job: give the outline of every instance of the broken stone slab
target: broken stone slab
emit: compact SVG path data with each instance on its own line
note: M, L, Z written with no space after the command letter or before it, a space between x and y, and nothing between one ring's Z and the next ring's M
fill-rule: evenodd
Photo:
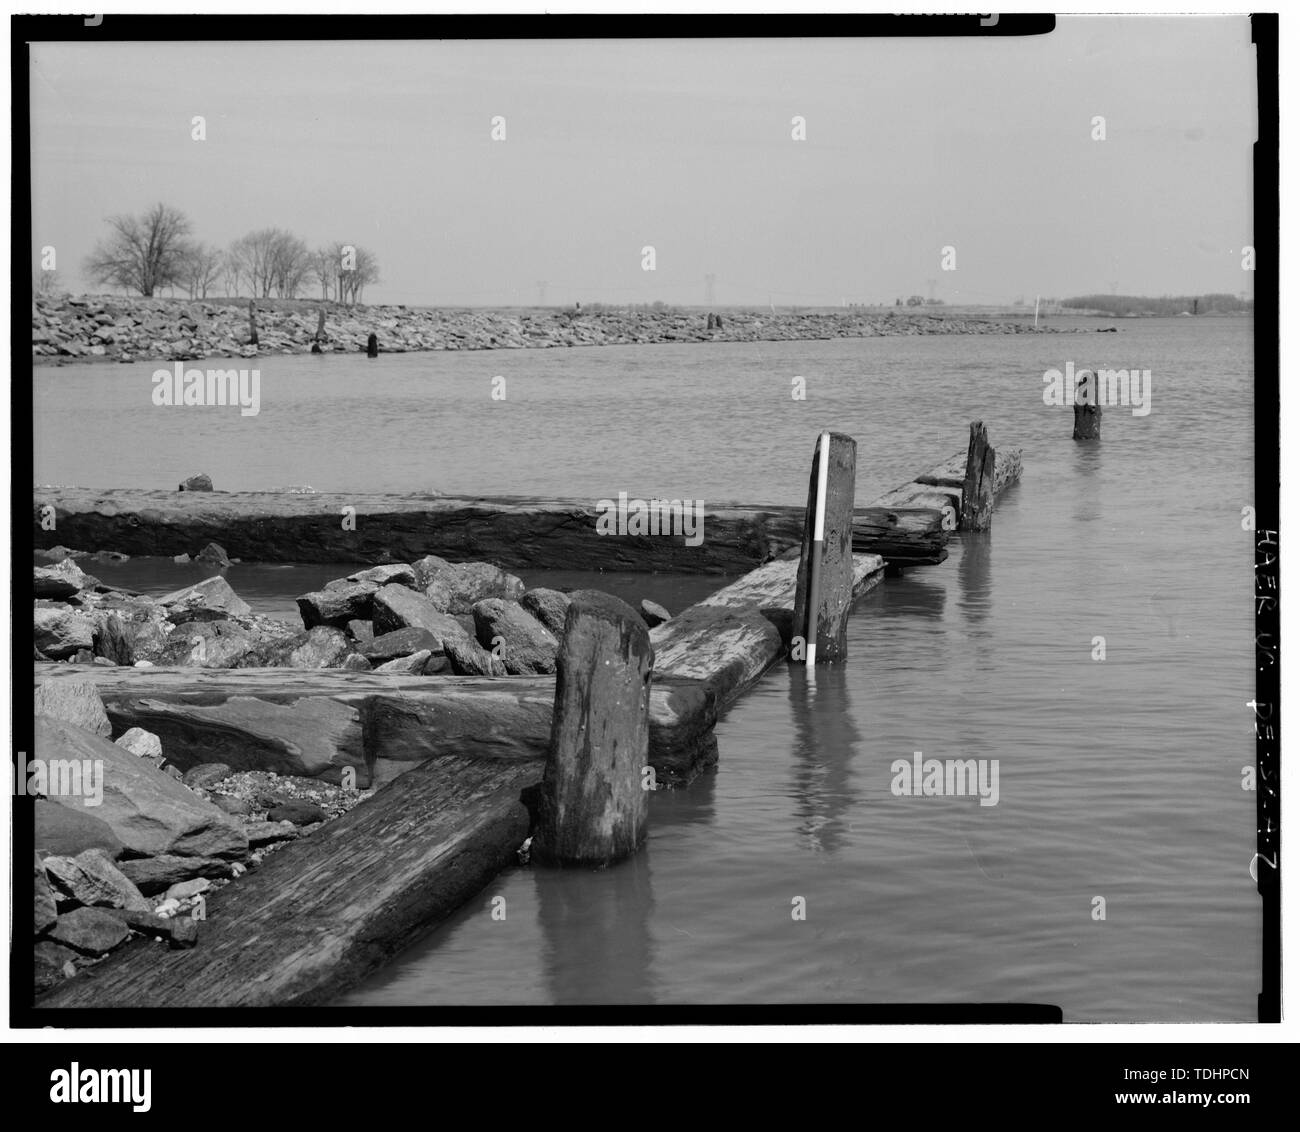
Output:
M375 582L345 579L329 583L321 590L304 594L295 599L305 628L310 629L322 624L346 630L352 622L370 622L374 596L380 587Z
M193 621L227 620L233 617L245 617L252 613L251 607L240 598L225 579L218 574L210 578L158 598L156 603L167 612L168 619L175 624Z
M124 847L109 825L94 815L92 810L62 806L54 802L37 798L34 804L35 847L38 854L49 855L75 856L88 849L101 849L111 858L116 859L122 855Z
M263 642L250 649L231 667L238 668L279 668L322 669L339 667L354 650L353 644L342 630L330 625L318 625L290 637Z
M132 931L165 941L172 950L188 949L196 945L198 938L198 922L191 917L177 916L161 916L153 912L114 910L114 914Z
M389 584L400 584L412 588L416 588L416 573L413 566L406 564L389 564L374 567L348 575L346 581L357 582L374 585L375 590Z
M57 907L40 854L36 853L34 857L35 862L34 883L34 935L39 936L49 929L57 920Z
M41 714L68 722L104 737L111 735L112 728L101 698L94 684L82 681L61 681L46 683L35 690L35 714Z
M70 760L85 766L99 766L102 797L94 808L94 816L107 824L124 847L133 854L148 856L164 853L188 856L242 859L247 856L248 842L236 821L151 765L103 738L65 722L38 715L35 728L35 751L48 765L55 760ZM75 812L82 811L92 798L76 794L49 794L50 800Z
M115 740L115 744L141 758L161 759L162 755L161 740L157 735L138 727L133 727Z
M39 651L53 660L62 660L73 656L82 649L92 649L94 642L95 620L89 613L63 605L38 605L34 609L34 644Z
M536 587L525 592L520 599L521 606L548 629L558 639L563 636L565 618L571 599L569 595L560 591L545 587Z
M671 620L671 614L661 605L644 598L640 603L639 610L642 618L649 628L654 628Z
M88 907L81 907L62 914L49 932L49 940L81 954L95 957L108 953L124 941L130 932L121 918L104 909Z
M518 601L489 598L474 604L473 611L477 640L482 646L500 657L510 674L547 674L555 672L559 641L542 623L528 613Z
M420 628L429 631L439 642L444 652L447 640L467 637L468 633L457 620L423 595L403 586L390 584L385 586L375 593L373 601L373 622L375 634L379 636L406 628Z
M54 886L56 899L60 905L75 904L91 907L149 909L149 905L135 884L119 869L102 849L89 849L74 857L50 856L45 859L45 869Z
M81 571L72 558L65 558L54 566L34 568L34 584L33 597L40 599L63 600L85 590L92 590L100 583L98 579Z
M415 576L415 588L423 592L435 605L450 613L468 613L478 601L493 598L518 601L526 589L521 579L488 562L452 563L434 554L414 562Z
M375 637L360 647L359 652L373 665L381 665L398 658L407 657L422 650L430 652L442 652L441 641L425 628L409 627Z
M214 858L182 857L168 854L154 857L125 860L118 863L118 868L137 888L145 896L155 895L169 889L172 885L197 878L226 878L232 876L232 863Z

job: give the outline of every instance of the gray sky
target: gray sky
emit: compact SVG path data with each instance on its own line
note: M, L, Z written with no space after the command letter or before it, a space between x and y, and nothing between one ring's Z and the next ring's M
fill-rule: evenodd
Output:
M705 273L715 273L717 303L837 304L841 299L874 302L929 290L949 302L997 302L1103 291L1144 294L1252 291L1253 274L1241 271L1241 246L1251 242L1251 145L1255 136L1254 56L1246 17L1062 18L1051 37L967 40L774 40L36 45L32 65L34 245L55 245L64 285L81 290L80 265L114 212L137 213L159 199L186 211L199 238L222 245L256 227L285 226L314 246L335 240L366 245L378 255L383 281L366 292L366 301L474 305L534 303L545 279L548 302L703 302ZM190 140L193 116L206 117L207 141ZM656 271L641 270L642 246L656 248ZM939 269L944 246L956 248L956 271ZM793 116L806 119L807 141L791 140ZM494 115L506 118L506 141L490 139ZM1091 138L1096 115L1105 116L1106 141Z

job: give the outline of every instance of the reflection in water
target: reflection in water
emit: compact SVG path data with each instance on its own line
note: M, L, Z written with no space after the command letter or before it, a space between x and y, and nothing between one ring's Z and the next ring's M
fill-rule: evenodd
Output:
M889 599L871 607L871 616L874 623L884 619L911 623L917 618L942 622L947 595L947 588L939 571L947 571L947 563L936 566L909 567L895 576L889 577L885 583L889 588Z
M715 764L704 771L686 787L671 789L659 789L652 794L650 800L649 826L652 837L666 829L696 825L708 825L715 820L715 799L719 768ZM717 745L716 737L710 736L713 746Z
M1073 443L1072 482L1069 493L1074 503L1073 519L1077 522L1090 522L1099 520L1101 516L1101 496L1102 446L1098 441Z
M580 870L534 866L531 870L537 899L538 921L543 937L543 965L550 1001L560 1004L654 1004L655 996L651 967L655 951L649 925L654 906L648 846L644 846L632 858L605 869L585 871L581 879L574 875Z
M844 816L857 800L850 788L851 760L862 737L854 721L848 688L847 667L843 663L811 666L791 665L789 695L794 733L792 794L801 837L813 852L837 852L844 844Z
M992 602L992 577L990 566L992 531L965 531L962 536L960 561L957 568L959 588L958 606L968 629L973 635L988 636L987 630L976 634L974 628L975 624L984 620L990 611Z

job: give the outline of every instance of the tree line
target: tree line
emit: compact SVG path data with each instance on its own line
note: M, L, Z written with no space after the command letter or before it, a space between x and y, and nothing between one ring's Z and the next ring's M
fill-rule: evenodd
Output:
M111 286L150 297L165 289L186 291L190 299L205 299L219 291L228 297L279 298L305 297L319 288L320 298L349 304L361 302L365 287L379 281L378 261L372 252L358 245L336 242L312 249L299 237L281 228L264 228L249 233L223 248L192 239L192 222L179 210L159 202L139 216L120 215L108 218L109 233L85 260L85 273L97 284Z
M1204 295L1147 297L1105 294L1085 295L1062 300L1062 307L1102 311L1109 315L1122 317L1131 314L1172 317L1185 312L1199 314L1226 314L1253 310L1253 301L1222 293Z

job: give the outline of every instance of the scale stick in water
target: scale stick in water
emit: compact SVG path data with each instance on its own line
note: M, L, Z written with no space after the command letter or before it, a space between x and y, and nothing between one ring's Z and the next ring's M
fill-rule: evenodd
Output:
M820 602L820 580L824 544L826 497L830 450L830 432L822 432L819 443L817 488L813 519L814 523L812 544L808 569L808 611L806 633L806 665L810 668L816 664L818 613Z

